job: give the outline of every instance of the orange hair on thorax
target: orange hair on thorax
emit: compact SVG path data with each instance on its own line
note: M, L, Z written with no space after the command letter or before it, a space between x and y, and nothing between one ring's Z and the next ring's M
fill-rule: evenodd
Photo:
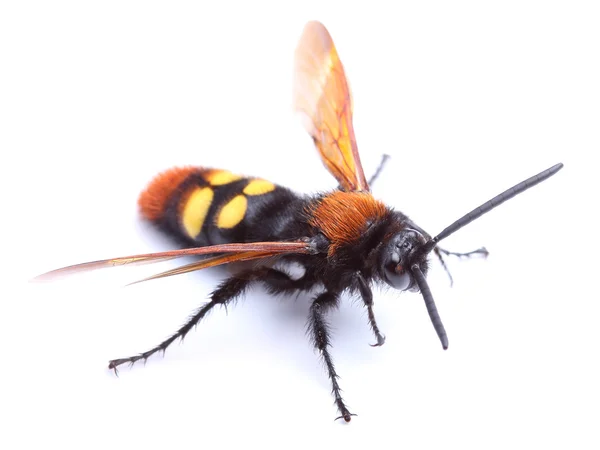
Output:
M385 218L388 209L383 203L375 199L370 193L362 192L349 192L337 191L322 198L308 211L310 216L309 221L310 225L320 230L330 240L331 244L329 251L329 256L333 255L339 246L353 243L358 240L368 227L369 223Z

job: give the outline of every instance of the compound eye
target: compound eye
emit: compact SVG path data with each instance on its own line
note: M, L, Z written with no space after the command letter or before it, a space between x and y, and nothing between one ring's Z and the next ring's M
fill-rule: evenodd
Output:
M388 284L396 289L403 291L407 289L411 284L411 278L409 273L401 268L400 266L395 265L386 267L385 274L386 280Z

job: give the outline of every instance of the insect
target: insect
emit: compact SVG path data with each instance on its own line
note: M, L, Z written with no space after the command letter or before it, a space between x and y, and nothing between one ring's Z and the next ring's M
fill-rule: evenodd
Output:
M325 317L338 306L344 292L358 295L363 301L376 346L384 345L385 339L377 324L371 287L376 284L386 284L400 291L420 292L434 328L444 349L448 349L448 338L426 279L430 253L435 253L445 268L444 257L448 255L468 256L488 253L484 248L461 254L447 251L438 245L441 241L505 201L552 176L563 167L558 164L518 184L471 211L433 237L406 215L387 206L372 196L370 187L380 170L367 182L361 163L352 124L352 101L344 70L329 32L321 23L314 21L306 25L296 50L294 91L295 109L306 119L305 125L325 166L338 182L338 189L317 195L303 196L263 179L244 177L222 170L194 167L173 168L157 175L139 197L139 204L142 217L184 243L184 248L171 251L114 258L75 265L52 271L37 278L42 279L110 266L160 261L190 255L203 255L199 261L152 276L141 281L161 278L241 261L251 262L245 268L224 281L211 293L209 301L197 309L185 324L166 340L140 354L111 360L108 368L116 370L121 365L147 359L159 351L164 352L176 339L181 339L217 305L227 306L252 284L259 283L275 294L314 291L308 318L309 335L325 365L340 418L349 423L353 415L343 400L331 352L330 330ZM293 277L285 271L285 263L299 265L305 270L301 277Z

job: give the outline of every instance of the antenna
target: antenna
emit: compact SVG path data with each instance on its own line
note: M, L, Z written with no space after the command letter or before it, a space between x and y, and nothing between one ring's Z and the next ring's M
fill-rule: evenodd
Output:
M422 246L413 257L414 262L421 260L436 247L437 243L488 212L510 199L554 175L563 168L563 164L559 163L519 183L476 208L448 226L440 233ZM411 271L418 285L426 305L431 321L442 344L445 351L448 347L448 338L435 304L434 299L425 277L416 263L411 265Z
M492 210L506 201L549 178L563 168L563 164L559 163L521 182L481 205L454 222L425 244L419 253L422 257L421 253L426 254L432 251L439 242L473 221Z
M411 266L412 275L413 274L423 297L432 323L445 351L448 347L448 337L436 307L432 294L425 277L417 264Z

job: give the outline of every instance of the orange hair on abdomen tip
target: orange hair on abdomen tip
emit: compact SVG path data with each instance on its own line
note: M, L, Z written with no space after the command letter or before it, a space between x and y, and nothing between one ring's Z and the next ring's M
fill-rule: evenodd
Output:
M203 171L199 167L188 166L184 167L176 167L165 171L154 177L147 187L141 194L138 200L138 204L143 217L149 220L158 220L162 218L169 200L179 187L191 174Z

